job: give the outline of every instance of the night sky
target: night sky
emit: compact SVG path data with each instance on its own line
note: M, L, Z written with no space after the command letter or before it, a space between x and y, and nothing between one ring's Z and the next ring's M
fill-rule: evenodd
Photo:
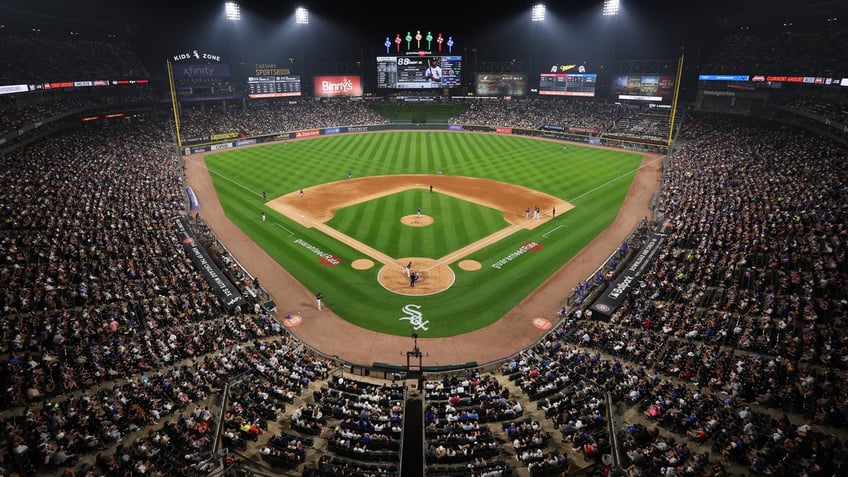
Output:
M747 26L777 28L787 22L799 29L845 12L847 0L813 0L804 2L780 0L718 0L707 2L656 0L621 0L622 13L616 17L601 16L602 0L575 0L548 2L546 21L539 23L530 22L531 1L496 2L400 1L320 1L303 2L255 0L240 1L243 20L237 24L223 20L223 2L194 0L151 1L101 0L0 0L0 22L10 30L40 27L43 34L80 30L86 35L115 35L133 45L147 64L163 63L166 58L181 51L198 49L220 54L224 62L264 63L309 62L367 63L384 52L385 36L430 31L454 37L456 53L481 61L531 60L538 63L587 63L591 67L609 59L675 59L684 44L688 55L705 55L721 34ZM310 9L310 25L294 25L293 11L298 5Z

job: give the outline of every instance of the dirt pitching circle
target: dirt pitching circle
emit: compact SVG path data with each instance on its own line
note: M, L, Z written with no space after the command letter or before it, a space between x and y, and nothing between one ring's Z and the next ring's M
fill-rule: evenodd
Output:
M435 221L433 217L426 215L421 215L414 214L401 217L401 223L407 226L416 227L423 227L428 226L434 223Z
M462 270L469 271L476 271L481 269L482 265L479 261L473 260L461 260L458 265Z

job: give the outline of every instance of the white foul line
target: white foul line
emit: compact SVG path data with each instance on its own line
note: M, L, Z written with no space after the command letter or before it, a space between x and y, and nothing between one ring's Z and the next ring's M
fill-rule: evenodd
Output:
M556 227L543 234L542 237L547 238L548 236L549 235L561 228L563 228L567 227L566 225L562 224L561 224Z
M274 223L274 225L281 228L286 231L291 235L295 235L293 234L295 233L285 227L279 223Z

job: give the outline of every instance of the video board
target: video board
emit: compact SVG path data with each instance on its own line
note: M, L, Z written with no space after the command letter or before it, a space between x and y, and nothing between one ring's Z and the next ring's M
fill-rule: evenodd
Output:
M299 75L282 76L274 75L266 76L252 76L248 77L248 98L267 98L284 97L301 96L301 80Z
M539 95L571 96L594 97L597 81L597 74L591 73L542 73L540 77Z
M377 89L428 89L455 88L461 86L462 56L443 56L417 55L415 56L383 56L377 57Z
M527 75L522 73L479 73L476 75L475 88L475 95L480 96L513 96L518 97L527 95Z
M675 79L671 76L645 75L637 75L620 75L613 78L612 89L613 94L619 99L623 100L644 101L654 102L671 103L673 98Z

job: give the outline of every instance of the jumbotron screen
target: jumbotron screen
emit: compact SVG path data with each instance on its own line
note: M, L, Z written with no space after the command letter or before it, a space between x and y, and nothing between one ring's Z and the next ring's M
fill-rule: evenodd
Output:
M542 73L540 78L539 95L572 96L594 97L597 80L597 74L589 73Z
M671 76L647 75L632 74L615 76L612 83L612 92L616 95L618 99L636 101L641 101L671 103L673 97L675 82L675 78Z
M461 86L462 56L431 56L383 56L377 57L377 89L429 89L452 88Z
M301 81L300 76L296 75L290 76L280 76L271 75L267 76L254 76L248 77L248 98L269 98L282 97L301 96Z
M527 75L523 73L478 73L476 78L475 87L475 94L479 96L525 96L527 93Z

